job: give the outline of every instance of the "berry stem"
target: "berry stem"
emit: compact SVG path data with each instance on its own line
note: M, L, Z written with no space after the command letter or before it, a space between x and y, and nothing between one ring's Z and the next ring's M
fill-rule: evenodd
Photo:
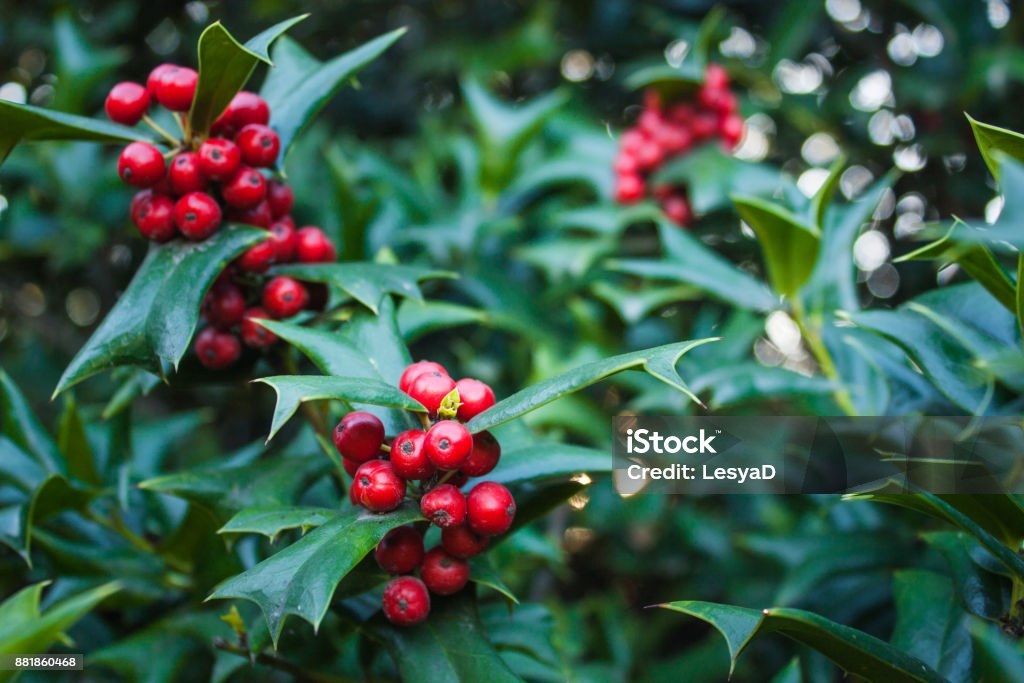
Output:
M452 470L445 473L437 482L435 486L440 486L448 482L451 478L455 476L458 470Z
M144 115L143 120L148 126L162 137L174 148L180 147L181 141L170 134L158 124L148 115Z
M421 424L424 430L429 430L431 426L430 417L425 413L418 413L418 416L421 422Z

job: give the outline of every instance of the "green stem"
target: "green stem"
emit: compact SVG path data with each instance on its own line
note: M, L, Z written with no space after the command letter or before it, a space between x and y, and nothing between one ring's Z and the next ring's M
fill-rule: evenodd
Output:
M152 118L147 115L143 115L143 120L147 125L161 136L170 144L172 148L176 148L181 145L181 141L176 138L156 123Z
M858 414L847 389L840 378L833 359L820 333L820 324L809 325L807 315L800 298L794 297L791 306L794 321L816 360L823 374L836 385L833 394L834 399L841 410L848 416L854 416Z

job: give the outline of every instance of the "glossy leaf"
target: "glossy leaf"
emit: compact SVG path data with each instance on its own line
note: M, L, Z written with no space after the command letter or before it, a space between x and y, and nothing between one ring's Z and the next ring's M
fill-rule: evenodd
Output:
M608 265L613 270L650 279L679 282L691 285L741 309L765 312L779 308L779 300L764 283L736 266L694 237L675 226L662 222L658 227L665 253L664 260L623 259L611 261Z
M947 683L944 677L919 660L866 633L831 621L813 613L798 609L774 608L759 610L699 601L679 601L658 606L693 616L710 624L718 630L726 640L734 667L737 658L753 639L763 634L780 633L820 652L846 672L871 680L883 680L894 683Z
M755 232L762 247L769 278L775 291L787 297L793 297L809 278L814 268L820 240L820 232L817 227L809 224L783 208L755 197L733 196L733 201L741 217Z
M275 507L295 505L310 484L330 469L330 461L317 454L311 457L278 457L259 460L249 464L229 467L197 469L165 475L141 482L138 486L143 490L175 496L201 505L214 512L219 521L223 523L243 510L256 507Z
M576 474L608 472L612 470L612 458L610 452L566 444L535 442L502 452L498 467L486 476L487 480L507 484L555 478L567 478Z
M302 403L307 401L336 399L425 413L426 409L417 401L394 386L381 381L365 378L351 377L289 376L275 376L255 380L273 387L277 395L277 400L268 442L291 417Z
M281 157L282 161L297 136L345 83L385 51L404 34L406 29L402 28L380 36L355 49L321 63L306 55L296 58L296 54L303 55L292 44L285 48L292 57L278 66L278 50L274 52L275 65L267 79L267 85L262 92L272 112L270 124L279 135L281 144ZM282 81L273 73L279 68L288 68L287 88L278 87Z
M219 584L208 599L243 599L256 603L263 612L276 647L285 620L288 615L296 615L318 628L326 613L337 585L377 544L390 529L421 519L418 508L410 503L393 512L385 514L374 514L361 509L349 508L322 526L310 532L298 541L246 571Z
M274 269L274 273L289 275L300 280L327 283L338 287L375 313L379 313L378 304L385 293L409 297L419 301L423 298L417 282L428 279L456 277L453 273L412 266L370 263L345 262L347 263L285 265Z
M1002 578L978 565L971 557L972 550L976 549L977 545L969 535L963 532L944 531L922 534L927 543L941 552L946 560L951 578L962 608L981 618L996 621L1007 613L1009 598Z
M337 511L325 508L281 506L283 507L251 507L243 509L218 530L218 534L242 534L251 533L263 535L274 541L282 531L293 529L301 529L303 533L327 523L338 515Z
M975 646L977 665L975 670L976 680L983 681L998 681L1002 683L1024 683L1024 650L1019 641L1014 642L998 628L978 622L971 625L970 633Z
M257 319L258 323L302 352L326 375L354 377L379 378L377 372L364 355L338 331L331 331L309 326L267 319Z
M511 604L519 605L519 601L508 586L504 582L488 554L483 554L470 559L471 570L470 581L477 584L491 589L502 595Z
M188 115L192 131L204 137L212 124L246 83L259 63L271 64L268 49L274 40L308 15L301 15L281 22L269 28L242 45L218 21L206 28L198 40L198 68L199 77L194 98Z
M121 297L66 369L54 391L55 395L97 373L119 366L136 366L159 374L162 360L176 367L187 350L198 322L202 300L209 286L229 262L248 247L264 238L265 231L252 227L228 226L202 243L182 243L177 241L152 247Z
M38 420L28 403L26 398L8 374L0 367L0 432L30 455L49 472L65 472L64 458L51 437Z
M1017 132L975 120L970 115L965 114L970 124L979 149L985 162L993 176L998 179L1000 175L1000 163L997 157L999 152L1024 162L1024 136Z
M474 433L495 427L560 398L620 372L635 369L644 371L681 392L699 404L699 400L690 391L675 369L680 357L693 348L715 340L709 339L681 342L620 355L586 364L569 371L542 381L500 401L494 406L473 418L466 426Z
M4 162L15 146L21 142L69 140L76 140L106 143L123 143L148 139L135 129L109 122L45 109L38 107L0 100L0 165Z
M373 623L372 633L384 643L395 662L402 680L411 681L430 681L434 683L464 683L468 681L487 681L493 683L521 680L509 669L487 638L480 621L473 591L464 591L448 598L437 596L432 597L431 617L417 626L404 628L392 626L380 619Z
M76 402L71 394L65 394L64 407L58 423L58 448L68 465L68 471L69 475L88 484L98 485L102 482L96 467L95 457L86 432L85 424L81 416Z
M66 638L65 632L107 598L121 590L121 584L117 582L107 583L66 598L49 606L44 612L39 609L42 590L49 582L43 582L23 589L0 604L0 654L45 654L56 641ZM13 680L17 671L0 671L0 681Z
M969 617L955 601L952 584L948 578L934 572L919 570L904 570L894 574L893 587L896 610L896 621L890 641L895 647L920 660L951 681L969 681L972 661L970 637L966 627Z

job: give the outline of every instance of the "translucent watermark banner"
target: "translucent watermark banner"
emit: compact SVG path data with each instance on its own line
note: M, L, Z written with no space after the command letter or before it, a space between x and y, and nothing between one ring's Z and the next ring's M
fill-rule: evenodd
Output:
M941 494L966 493L1024 493L1024 417L875 417L731 416L722 417L686 416L647 417L627 416L613 418L613 472L616 489L622 496L643 493L686 494L803 493L825 494L881 492L893 493L925 491Z

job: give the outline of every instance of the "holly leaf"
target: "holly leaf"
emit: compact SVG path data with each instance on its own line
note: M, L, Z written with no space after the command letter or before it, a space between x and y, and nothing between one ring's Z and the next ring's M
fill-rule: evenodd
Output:
M504 399L471 420L466 426L474 433L495 427L610 376L627 370L640 369L680 391L699 405L699 400L687 387L675 368L678 359L691 349L715 340L713 337L694 341L680 342L620 355L586 364L569 371L542 381Z
M22 142L75 140L110 143L123 143L148 139L135 129L109 122L45 109L36 106L20 104L0 99L0 166L17 144Z
M499 466L486 478L506 485L516 483L568 477L582 473L610 472L613 467L612 458L609 452L579 446L550 442L533 442L502 452ZM537 457L540 452L544 457Z
M273 542L282 531L298 528L304 533L328 522L336 516L337 512L327 508L282 506L274 507L258 507L246 508L240 511L218 530L217 534L240 534L253 533L265 536Z
M307 534L298 541L246 571L219 584L206 600L235 598L255 602L263 612L276 648L287 615L295 615L311 624L316 631L325 616L335 590L344 577L376 546L386 533L392 529L421 519L417 505L407 503L395 511L385 514L376 514L360 509L352 508L337 514L333 519Z
M395 387L382 381L356 377L292 376L274 376L254 380L271 386L277 394L277 400L268 442L291 417L302 403L314 400L328 400L333 399L401 409L409 411L427 413L426 408L417 401Z
M287 275L300 280L325 283L338 287L375 313L379 313L378 304L384 295L391 294L408 297L420 301L424 299L417 283L427 279L456 277L455 273L411 266L371 263L345 262L347 263L283 265L273 269L275 274Z
M817 226L811 225L782 207L756 197L732 195L732 199L742 219L754 230L762 247L769 277L775 291L784 296L793 297L809 278L814 268L820 240L820 232Z
M219 21L206 28L198 40L198 81L194 98L188 116L192 131L200 136L205 136L216 119L226 108L233 98L245 85L259 63L272 64L267 51L273 41L293 26L309 15L305 14L281 22L262 32L244 44L240 44Z
M121 366L134 366L162 375L163 362L176 368L188 348L199 319L201 303L208 288L228 263L248 247L265 238L265 230L243 226L227 226L203 243L172 242L153 246L117 303L65 370L54 392L54 397L70 387L102 371Z
M882 680L894 683L945 683L946 679L926 664L869 634L831 621L819 615L799 609L775 608L760 610L700 601L679 601L656 606L699 618L717 629L726 639L731 659L730 674L740 653L758 636L770 633L780 633L819 652L845 671L868 680Z
M358 349L338 331L330 331L319 328L266 319L255 319L257 323L264 327L296 348L309 358L320 371L327 375L354 377L379 378L378 374L363 353Z
M1024 136L1017 132L975 120L970 115L965 113L973 133L980 152L993 177L1000 179L1000 164L997 153L1003 153L1024 163Z
M324 62L318 61L293 43L282 41L283 47L274 51L275 66L270 72L261 93L267 101L272 113L270 124L278 133L281 144L280 160L284 159L296 137L346 82L395 43L406 32L404 27L378 37L357 48Z

